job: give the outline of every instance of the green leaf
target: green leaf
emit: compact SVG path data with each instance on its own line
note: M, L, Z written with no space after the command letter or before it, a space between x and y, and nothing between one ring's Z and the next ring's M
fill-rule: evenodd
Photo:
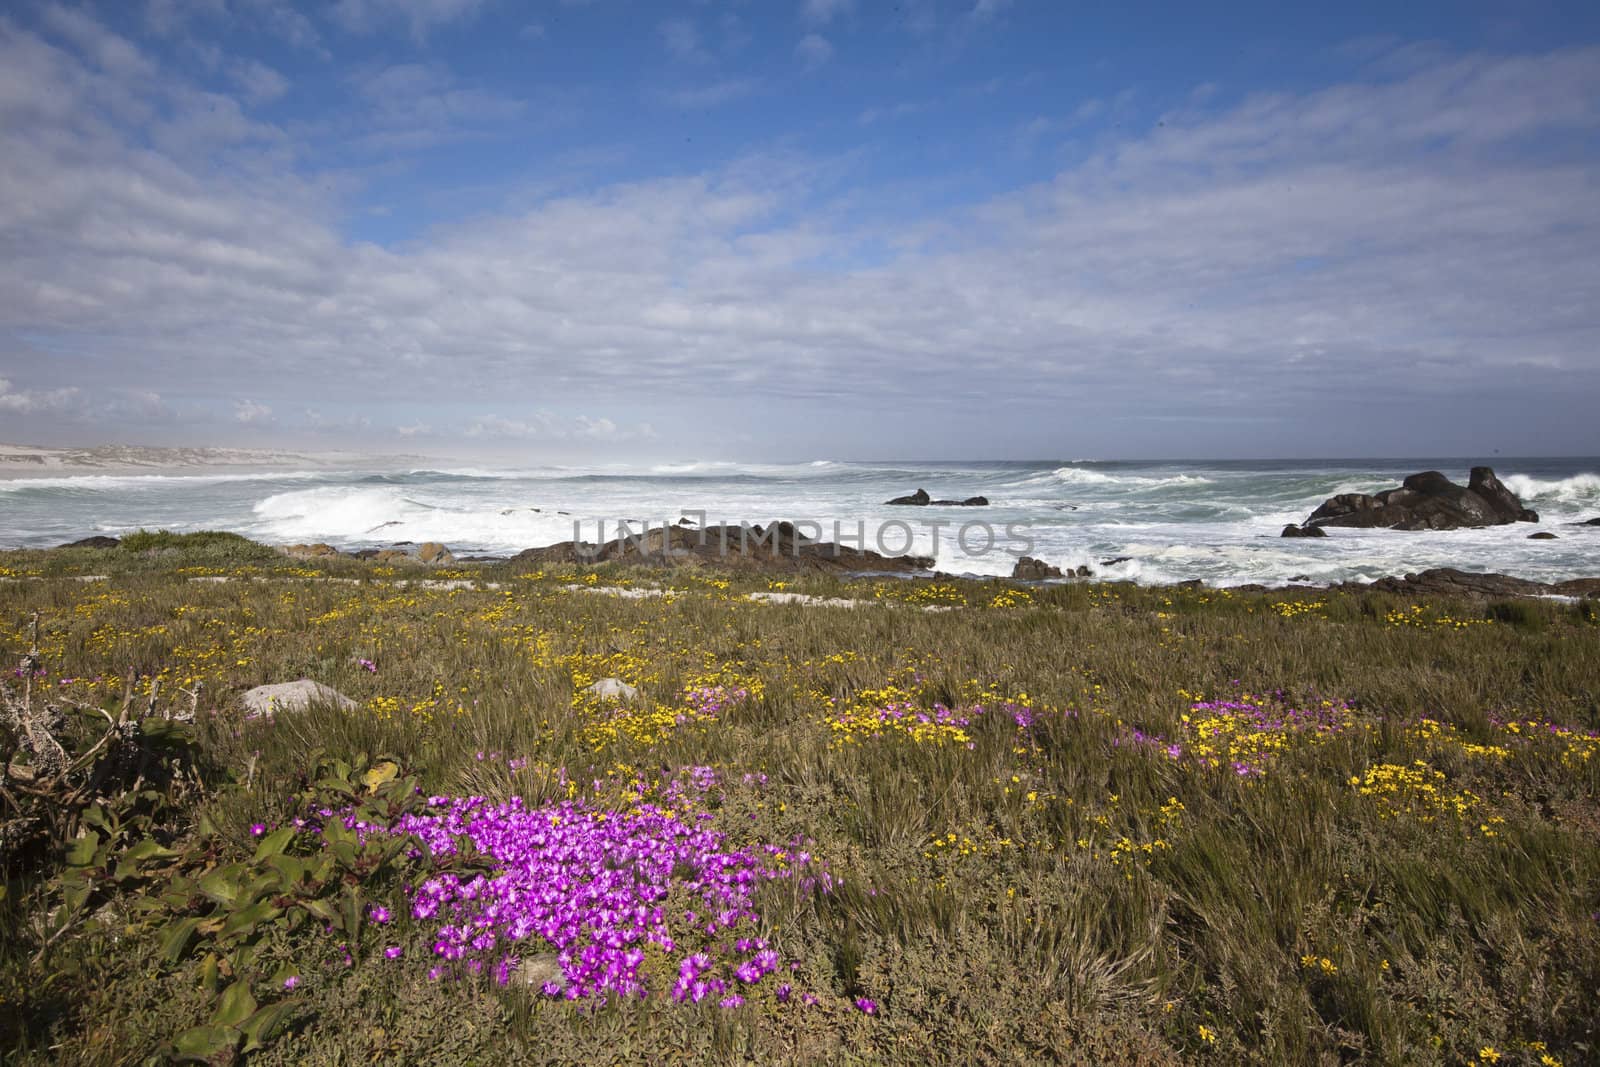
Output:
M297 832L295 828L291 826L281 828L271 832L262 837L253 856L252 862L257 864L283 853Z
M199 880L198 887L201 893L216 902L225 905L231 905L241 890L238 877L244 872L238 864L207 871Z
M91 830L69 842L66 851L66 863L73 867L85 867L93 863L101 841L99 834Z
M168 924L161 938L161 954L168 965L174 965L182 957L202 920L198 917L187 917Z
M312 915L326 923L333 925L337 928L341 928L342 921L334 907L327 900L314 898L298 901L299 905Z
M225 922L219 934L225 938L252 933L257 925L275 918L281 913L281 909L275 906L269 901L262 901L234 913Z
M263 1048L269 1043L289 1017L300 1007L300 999L287 999L259 1009L239 1027L246 1039L243 1051L247 1053Z
M338 778L321 778L315 784L317 788L335 792L347 797L355 796L355 790L349 781Z
M399 767L392 761L383 761L376 764L363 773L361 780L366 787L369 794L375 794L380 787L394 779L398 773Z
M225 1054L230 1061L240 1039L237 1031L211 1026L201 1026L186 1031L174 1038L172 1043L174 1055L180 1060L207 1063L217 1062Z
M363 910L363 900L359 891L352 891L342 901L342 914L344 931L353 939L358 936L361 926Z
M171 858L179 855L176 851L162 846L154 840L147 838L136 843L124 852L122 858L134 864L142 863L152 859L163 858Z
M222 993L212 1020L214 1026L239 1027L257 1010L257 1004L250 991L248 982L244 980L237 980Z
M103 803L96 803L85 809L82 813L82 818L85 824L104 830L108 835L114 833L114 828L107 813L107 809Z

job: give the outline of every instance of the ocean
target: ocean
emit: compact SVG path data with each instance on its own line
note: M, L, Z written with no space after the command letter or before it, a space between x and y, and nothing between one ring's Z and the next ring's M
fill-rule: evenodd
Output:
M323 542L350 549L434 540L461 554L502 555L563 540L615 536L618 519L659 525L704 512L703 523L811 522L830 540L836 523L849 544L863 535L866 547L934 556L939 570L976 575L1008 574L1020 551L1066 569L1088 564L1098 576L1154 584L1199 579L1211 585L1362 580L1444 565L1550 581L1600 574L1600 528L1568 524L1600 515L1600 458L1497 458L1492 464L1508 486L1541 515L1541 523L1445 532L1332 530L1324 539L1282 539L1278 533L1335 493L1383 490L1418 470L1437 469L1464 485L1471 459L1153 462L1050 461L1038 462L882 463L819 461L795 464L691 463L633 467L576 467L302 470L239 473L86 474L0 481L0 547L45 547L93 534L117 535L140 529L228 529L268 543ZM883 502L920 488L937 498L988 497L989 507L889 507ZM1558 534L1555 541L1528 540L1536 529Z

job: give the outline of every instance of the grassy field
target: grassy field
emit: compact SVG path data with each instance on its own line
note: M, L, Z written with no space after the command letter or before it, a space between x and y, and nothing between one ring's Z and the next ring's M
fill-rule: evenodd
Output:
M267 1063L1072 1062L1578 1064L1600 1059L1600 634L1593 606L1546 602L1409 603L1378 595L1294 590L1265 594L1085 583L1024 589L1010 583L755 578L704 571L433 569L296 561L228 536L152 536L114 550L0 554L0 630L8 689L62 705L51 728L79 767L33 805L18 789L47 757L0 732L11 759L0 934L0 1058L17 1063L140 1063L176 1055ZM248 687L304 677L331 685L357 703L246 721L234 699ZM106 720L83 705L147 716L155 678L154 715L96 753ZM857 607L753 602L752 591L849 598ZM637 700L605 701L585 689L610 676L639 688ZM11 671L29 649L37 611L39 662Z

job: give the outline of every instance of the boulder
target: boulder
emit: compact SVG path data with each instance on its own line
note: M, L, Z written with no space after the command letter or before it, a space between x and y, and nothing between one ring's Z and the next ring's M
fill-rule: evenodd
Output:
M1122 556L1100 560L1100 566L1105 567L1114 566L1131 560L1131 557Z
M1064 577L1063 572L1058 568L1033 557L1022 556L1015 563L1011 575L1012 579L1035 581Z
M1318 526L1288 524L1282 530L1280 536L1286 538L1312 538L1327 537L1326 531Z
M101 550L117 548L121 543L118 538L103 535L94 535L82 539L60 545L58 548L68 549L75 548L96 549Z
M919 488L915 493L885 501L886 505L899 506L957 506L972 507L989 506L989 499L984 496L973 496L959 500L953 499L932 499L924 489Z
M249 718L272 718L275 713L302 711L311 706L334 706L344 710L355 710L358 706L356 702L328 686L309 679L301 679L296 681L258 686L241 695L240 700Z
M325 543L315 543L313 544L297 544L289 546L283 550L286 555L292 558L323 558L336 556L340 554L336 548Z
M615 677L608 677L599 680L586 687L585 691L603 700L629 702L636 700L640 694L639 689Z
M562 564L591 565L608 562L658 566L712 566L726 569L784 573L801 572L858 573L924 573L932 567L932 558L911 555L887 556L872 550L808 538L792 522L777 522L767 526L716 525L698 529L679 526L635 527L635 532L601 544L571 540L520 552L510 561L527 566Z
M1472 467L1467 487L1455 484L1439 471L1425 471L1407 477L1400 487L1373 494L1339 494L1327 500L1310 515L1305 525L1315 527L1330 526L1411 530L1443 530L1506 524L1519 521L1538 522L1538 514L1528 509L1500 482L1490 467Z
M1557 535L1547 531L1542 531L1528 535L1528 539L1541 540L1552 540L1557 539Z
M1595 517L1587 520L1583 520L1571 524L1573 525L1583 525L1600 527L1600 517Z
M403 562L408 563L413 561L413 557L403 549L391 548L376 551L371 558L377 563L398 563Z
M425 564L443 564L452 562L456 559L453 554L445 545L434 542L426 542L419 547L417 558Z

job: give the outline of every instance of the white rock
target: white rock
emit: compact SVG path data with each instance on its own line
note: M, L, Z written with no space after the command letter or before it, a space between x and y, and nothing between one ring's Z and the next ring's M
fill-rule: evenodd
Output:
M312 705L333 705L345 710L353 710L358 707L357 703L330 687L309 679L301 679L297 681L259 686L244 693L240 699L250 718L262 717L271 718L276 712L301 712Z
M633 701L639 697L639 689L615 677L607 677L599 680L586 687L586 692L597 696L603 700Z

